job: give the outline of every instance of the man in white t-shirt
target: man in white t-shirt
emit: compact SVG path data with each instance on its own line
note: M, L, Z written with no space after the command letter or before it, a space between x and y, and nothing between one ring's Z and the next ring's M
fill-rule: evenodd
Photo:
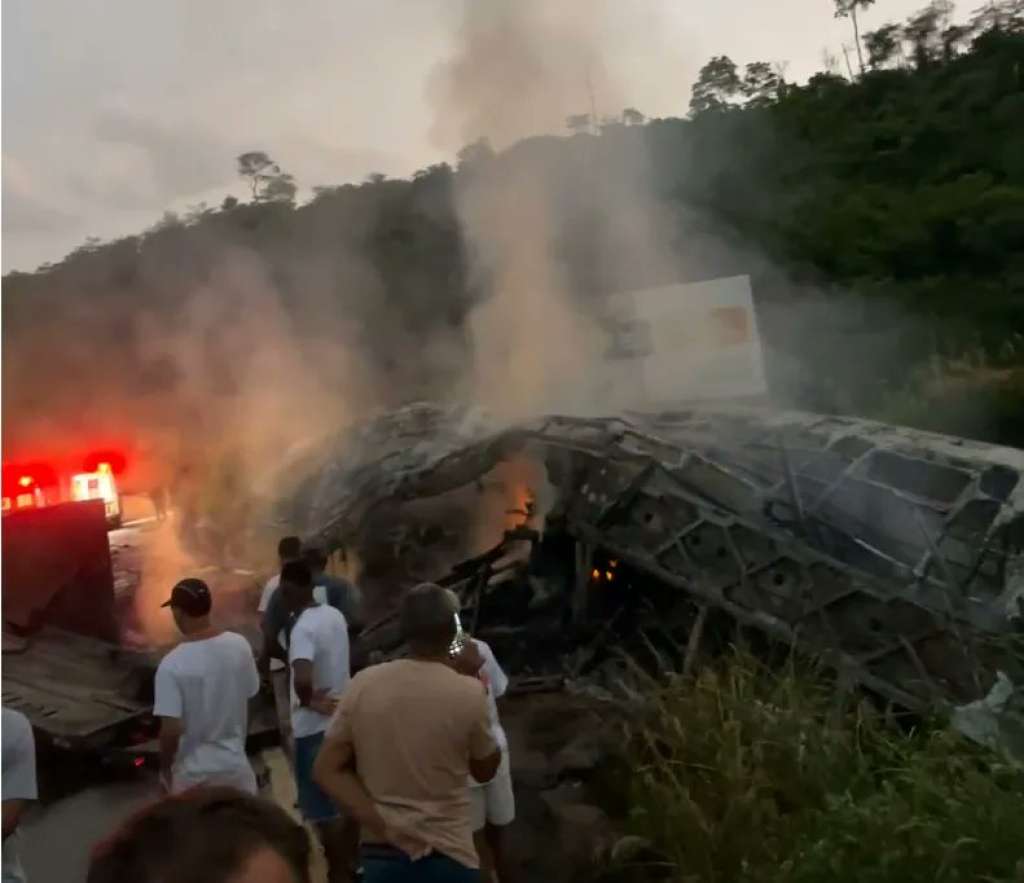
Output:
M313 780L313 766L339 698L349 682L350 670L348 627L344 615L333 606L318 603L314 598L313 573L304 561L294 561L283 565L279 590L287 612L295 617L288 639L288 655L291 674L291 718L295 747L294 764L299 807L305 819L314 825L323 844L328 863L330 883L352 879L359 835L353 825L343 818L338 808Z
M167 790L175 793L200 784L229 785L252 794L257 794L256 778L245 752L249 701L259 690L259 677L251 648L247 640L237 633L215 629L209 620L212 603L209 588L201 579L188 578L174 586L169 600L162 606L169 607L185 640L161 660L155 679L154 715L161 719L160 738L161 782Z
M481 859L481 878L486 883L493 880L496 873L501 883L510 883L516 879L515 870L509 863L506 832L515 818L515 804L511 777L507 737L500 722L496 700L505 694L508 686L508 677L498 663L489 645L480 639L470 638L455 659L455 668L462 673L477 677L484 685L487 695L491 735L501 752L501 762L495 775L489 782L479 783L471 779L469 783L472 801L474 840Z
M301 558L310 568L314 582L313 597L318 604L333 606L343 614L351 636L354 631L353 626L361 605L361 594L355 584L346 579L332 576L326 573L327 555L320 547L301 548ZM264 654L272 662L274 658L284 660L287 655L288 633L294 621L294 613L289 610L277 591L280 581L280 576L270 578L264 588L259 608L264 639Z
M16 843L18 826L28 804L37 799L37 788L34 739L31 727L26 717L18 711L4 707L0 724L0 734L2 738L2 843L2 883L25 883L26 878L18 856Z
M357 587L349 581L328 575L325 571L326 555L320 547L303 547L297 537L285 537L279 543L278 552L282 567L291 560L304 560L310 568L314 581L313 598L319 604L330 605L341 611L352 634L353 616L357 615L361 600L361 595ZM267 672L282 671L287 657L288 633L294 621L294 613L289 610L277 592L280 582L280 573L268 579L263 589L258 607L260 613L264 647L260 667Z

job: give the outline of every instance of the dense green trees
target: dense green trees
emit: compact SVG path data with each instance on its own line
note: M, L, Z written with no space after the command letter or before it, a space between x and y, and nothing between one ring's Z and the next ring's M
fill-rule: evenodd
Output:
M4 279L4 435L32 414L82 421L82 405L100 388L105 406L137 424L201 408L194 381L227 397L247 381L248 355L222 345L241 318L260 314L296 353L313 353L318 379L351 399L355 385L366 403L391 404L414 396L447 394L465 363L465 317L489 291L487 275L470 271L459 195L474 181L539 176L545 183L552 254L580 304L622 287L737 273L751 273L774 371L784 395L804 406L905 415L894 403L945 365L969 363L1005 380L1024 362L1024 3L1006 1L987 5L966 26L951 23L945 3L935 3L903 25L887 25L863 36L865 71L853 81L823 72L802 86L784 82L781 66L716 57L706 65L693 89L690 118L645 120L635 107L600 123L583 113L567 118L571 136L532 138L497 154L484 139L460 151L455 169L441 163L402 181L373 176L360 185L318 187L307 204L295 204L295 182L263 152L238 157L238 171L249 183L251 202L228 199L217 212L200 206L183 219L170 215L148 232L109 243L88 242L58 264ZM1024 427L948 420L940 426L1024 443ZM343 368L320 356L334 347L352 356ZM936 409L920 408L905 418L934 423ZM192 341L184 367L176 329Z
M697 114L689 125L688 139L703 144L708 154L726 151L731 160L708 169L710 176L684 183L692 199L702 201L787 266L799 266L863 294L885 296L932 319L943 319L942 338L959 348L972 338L996 346L1011 330L1021 331L1024 294L1024 14L1019 3L1003 4L993 26L975 23L973 41L965 48L965 28L949 24L943 3L935 3L904 26L886 26L866 36L870 69L855 83L830 75L817 75L805 87L790 87L766 109L751 100L747 110ZM720 69L722 58L708 65Z
M833 317L814 311L813 330L802 313L772 313L763 300L775 292L786 297L786 284L761 286L762 308L769 310L769 327L777 315L803 329L802 364L813 368L814 384L804 384L801 392L819 405L878 413L948 430L991 436L1024 445L1024 4L1018 1L988 4L967 24L953 24L947 3L936 1L902 25L890 24L864 35L867 71L855 81L820 73L805 86L786 85L768 102L706 108L694 114L683 139L700 154L703 174L678 182L688 203L703 205L796 277L833 290ZM1000 377L998 390L938 384L943 393L925 402L922 387L933 388L936 371L971 364L971 376ZM709 75L732 63L719 57L704 69ZM854 320L841 304L856 303Z

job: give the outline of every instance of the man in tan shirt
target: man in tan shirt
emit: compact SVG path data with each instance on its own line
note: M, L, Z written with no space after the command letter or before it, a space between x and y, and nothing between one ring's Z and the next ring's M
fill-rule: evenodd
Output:
M411 590L402 601L401 624L411 657L370 667L353 678L339 704L316 762L314 776L319 786L360 821L363 836L362 859L366 883L412 883L430 881L457 883L479 881L479 861L474 847L467 775L484 782L494 777L502 756L490 733L488 702L480 681L455 671L448 651L456 632L455 610L445 590L427 583Z

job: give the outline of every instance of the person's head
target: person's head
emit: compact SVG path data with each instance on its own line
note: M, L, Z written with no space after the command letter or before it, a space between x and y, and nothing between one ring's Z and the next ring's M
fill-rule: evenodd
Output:
M287 536L280 539L277 549L279 560L283 564L289 561L298 560L302 554L302 546L300 538L296 536Z
M86 883L173 883L178 880L193 883L310 883L310 843L306 830L275 803L226 787L200 787L159 801L139 811L93 850Z
M306 546L303 550L303 558L312 571L315 578L320 575L325 571L328 561L328 557L323 548L319 546L312 545Z
M161 606L170 608L176 624L180 631L186 635L208 627L212 601L210 591L206 583L198 578L187 578L180 581L173 587L170 598Z
M408 591L402 601L400 617L402 634L413 656L438 657L446 655L456 633L455 618L458 608L444 588L425 582Z
M313 599L313 588L314 584L313 575L307 563L302 560L286 562L282 568L280 580L280 589L285 607L292 612L298 611L309 605Z

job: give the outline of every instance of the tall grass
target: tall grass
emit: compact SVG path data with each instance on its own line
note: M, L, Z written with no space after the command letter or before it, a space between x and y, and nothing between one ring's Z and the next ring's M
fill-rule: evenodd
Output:
M628 880L799 883L823 881L928 881L1024 881L1024 773L938 726L908 733L889 725L866 702L852 710L838 708L828 679L793 665L781 673L769 670L747 653L738 652L691 680L678 678L665 685L652 685L649 712L630 726L627 743L633 772L629 781L629 828L652 844L644 860L620 859L615 877Z
M957 359L932 358L928 364L909 371L901 384L886 389L862 410L863 415L880 421L906 425L921 429L982 439L997 444L1024 447L1024 343L1017 334L1006 341L996 358L979 348L962 353Z

